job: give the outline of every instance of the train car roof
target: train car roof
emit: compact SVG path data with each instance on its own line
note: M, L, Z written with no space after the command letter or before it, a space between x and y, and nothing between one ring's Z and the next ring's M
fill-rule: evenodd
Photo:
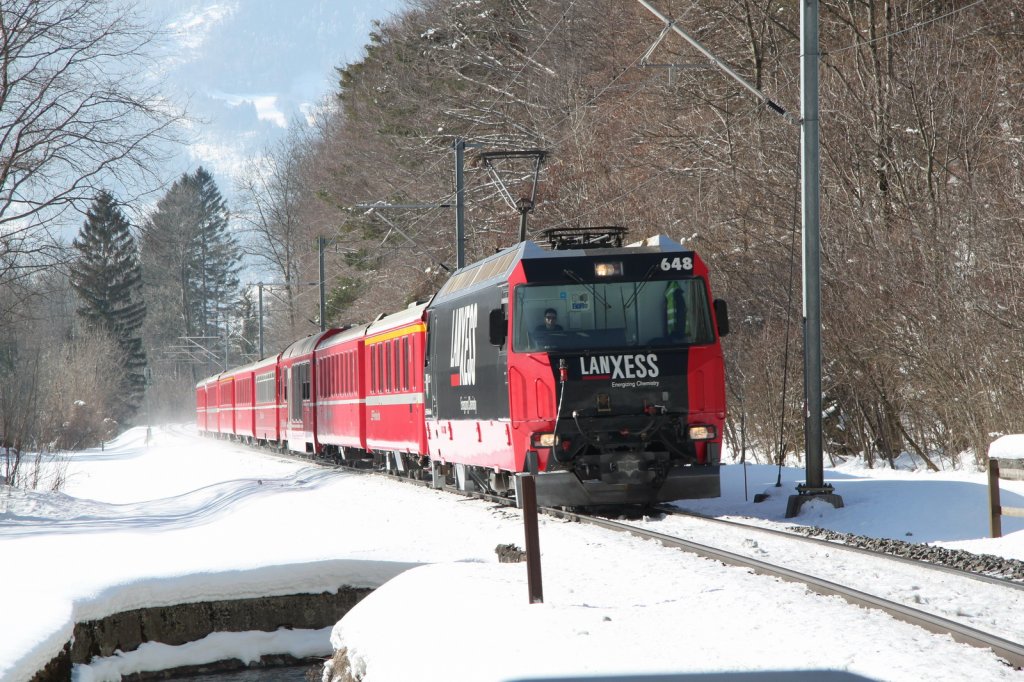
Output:
M678 242L664 235L658 235L620 247L606 247L571 249L546 249L531 241L522 242L459 270L449 278L434 298L435 302L458 296L462 296L469 292L500 284L507 280L512 271L521 260L546 259L563 259L567 257L600 257L620 254L690 252Z
M251 362L244 365L234 367L224 371L218 376L222 379L237 375L242 373L252 371L260 362Z
M320 349L324 349L348 342L355 338L359 338L365 335L365 330L371 325L365 322L364 324L356 325L343 330L324 342Z
M266 366L274 365L278 362L279 354L275 354L247 364L231 368L199 380L196 385L197 389L209 383L213 383L225 378L233 376L246 371L254 371Z
M268 356L251 364L254 371L269 366L275 366L279 360L280 356L280 353Z
M403 326L422 319L424 309L428 306L428 302L418 302L409 305L406 309L383 316L368 325L366 333L367 336Z
M196 385L197 389L206 385L210 383L215 383L219 379L223 372L216 373L218 374L211 375L199 380Z
M302 356L311 353L316 348L320 341L330 336L337 334L340 330L332 328L325 331L314 334L294 342L284 349L280 356L281 360Z
M372 322L356 326L345 330L323 343L318 349L326 349L349 341L353 339L371 335L399 327L421 319L428 302L417 302L409 305L406 309L388 314L382 315Z

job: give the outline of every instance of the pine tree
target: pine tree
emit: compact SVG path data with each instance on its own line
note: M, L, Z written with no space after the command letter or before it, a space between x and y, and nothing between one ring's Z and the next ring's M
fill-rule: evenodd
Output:
M176 346L182 337L190 338L189 347L207 346L207 360L219 355L220 341L226 332L228 313L237 299L240 252L233 234L229 229L229 212L212 177L203 167L190 174L183 174L158 202L143 231L142 247L147 291L157 292L170 306L160 311L150 330L151 341L157 345ZM212 362L208 367L192 367L192 380L216 368Z
M112 416L120 422L129 418L137 412L145 390L146 355L142 345L141 328L147 311L142 296L142 274L137 246L128 222L113 196L108 191L101 191L88 210L81 230L73 245L79 254L71 274L71 284L83 303L76 311L90 329L102 331L115 341L120 355L117 361L123 375L119 381L120 390L114 400Z
M191 241L192 275L192 286L197 295L194 299L201 326L208 335L220 335L224 333L226 315L229 308L235 301L239 285L238 275L239 250L233 235L229 230L229 214L225 203L211 175L200 166L190 179L198 206L198 222L195 238Z

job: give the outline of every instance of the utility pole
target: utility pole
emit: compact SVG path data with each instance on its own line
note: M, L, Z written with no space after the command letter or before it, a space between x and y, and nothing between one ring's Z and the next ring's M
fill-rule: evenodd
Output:
M454 144L455 158L456 204L456 268L461 269L465 265L464 246L465 227L464 220L465 198L465 189L464 168L466 143L464 139L458 137Z
M820 345L820 212L819 169L820 158L819 133L818 71L819 67L818 30L818 4L816 0L802 0L801 17L801 111L802 193L804 316L806 403L805 451L807 458L807 486L821 487L823 483L820 467L813 467L811 462L817 460L820 464L822 455Z
M229 320L226 311L223 311L224 329L224 371L227 371L229 364Z
M801 155L803 265L804 381L806 482L796 487L799 494L789 497L786 517L796 516L802 504L812 499L823 499L838 508L843 506L842 498L834 493L833 487L824 483L823 456L821 365L820 264L820 172L818 74L820 57L819 50L818 0L801 0L801 120L797 121L779 105L749 83L666 16L658 11L646 0L637 0L643 6L705 56L715 65L757 97L769 108L791 122L801 125ZM649 57L657 43L645 56Z
M264 314L263 293L264 287L302 285L312 286L318 284L318 282L297 282L293 281L273 282L261 282L256 283L258 291L258 348L260 360L264 357ZM246 286L252 286L251 283Z
M797 487L798 494L790 496L787 507L786 518L797 516L802 505L811 499L823 499L837 508L844 506L842 498L834 493L834 488L824 482L823 453L821 359L820 241L820 156L819 133L819 66L820 62L818 0L801 0L801 130L802 186L804 372L805 394L805 451L806 481Z
M147 427L145 441L146 446L150 445L152 437L152 418L150 406L150 391L153 384L152 373L151 367L147 364L143 371L144 397Z
M258 286L258 355L261 360L264 356L264 337L263 314L263 291L264 283L259 281Z
M318 236L318 271L319 293L319 324L321 333L326 330L326 309L325 286L325 255L324 253L327 240L322 236Z

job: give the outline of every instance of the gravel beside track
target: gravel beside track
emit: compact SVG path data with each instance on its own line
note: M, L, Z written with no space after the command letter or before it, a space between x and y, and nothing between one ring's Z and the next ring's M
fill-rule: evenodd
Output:
M961 550L948 549L921 543L910 543L894 539L874 538L851 534L841 533L821 528L792 526L788 529L794 533L912 560L945 566L967 572L991 576L1024 583L1024 561L1016 560L985 554L975 554Z

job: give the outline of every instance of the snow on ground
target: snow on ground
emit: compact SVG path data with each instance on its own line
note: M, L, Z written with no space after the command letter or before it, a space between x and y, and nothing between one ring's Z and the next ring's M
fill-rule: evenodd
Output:
M7 586L0 621L0 680L29 680L69 639L75 622L135 608L185 602L332 590L340 586L380 587L330 631L218 634L182 647L151 646L75 668L77 681L118 680L124 674L234 657L249 661L264 653L324 654L344 645L366 682L428 680L480 682L557 676L830 669L886 680L995 680L1024 678L991 655L832 598L646 542L544 517L540 527L545 604L528 604L525 564L497 564L496 545L524 542L520 512L431 490L304 464L195 436L189 428L158 429L147 446L144 429L132 430L105 448L69 454L64 493L0 491L0 584ZM765 466L725 466L721 499L680 503L688 509L774 526L803 524L1024 558L1024 519L1003 517L1004 539L988 539L986 479L984 473L895 471L846 465L825 472L847 506L807 505L797 520L784 519L786 498L804 477L801 469L782 469L782 487L775 487L777 468ZM1002 504L1024 507L1024 481L1002 481ZM753 504L755 493L768 493L768 501Z

